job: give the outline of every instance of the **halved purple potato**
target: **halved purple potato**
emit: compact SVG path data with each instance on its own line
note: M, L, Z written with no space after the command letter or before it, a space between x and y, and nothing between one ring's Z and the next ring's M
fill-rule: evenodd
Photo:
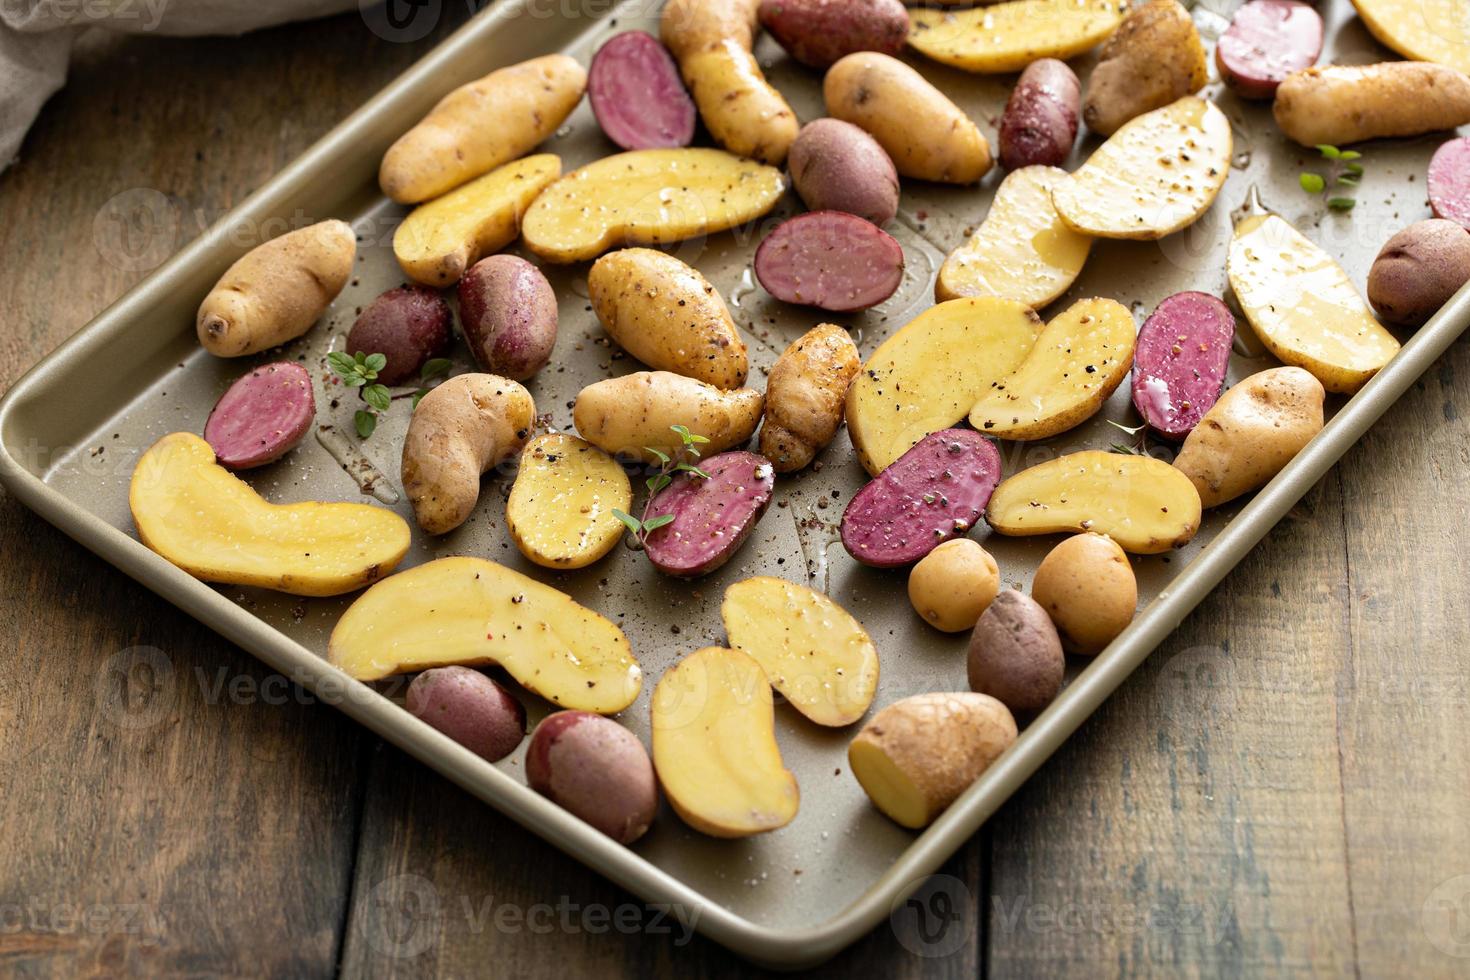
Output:
M682 473L655 497L649 515L650 520L672 513L674 520L647 535L646 552L653 565L667 575L688 578L708 574L723 565L739 549L769 505L774 488L774 469L768 459L744 450L717 455L698 464L708 478Z
M258 367L233 383L216 404L205 424L203 436L213 449L220 465L233 470L252 468L275 461L299 444L309 429L314 417L315 405L311 380L307 369L296 362L276 362Z

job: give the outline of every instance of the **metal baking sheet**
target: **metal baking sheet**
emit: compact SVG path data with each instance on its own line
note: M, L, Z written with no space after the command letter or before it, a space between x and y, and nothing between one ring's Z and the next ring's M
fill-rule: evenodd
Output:
M471 22L20 380L0 404L0 478L16 496L83 545L500 810L650 902L670 903L705 934L753 960L788 968L822 961L869 930L980 826L1470 323L1470 290L1460 293L1356 398L1330 398L1331 424L1271 485L1245 504L1208 512L1199 537L1173 554L1135 559L1143 608L1133 625L1101 657L1072 664L1062 696L1026 728L1018 743L927 831L914 835L878 814L846 769L845 748L855 729L820 730L783 705L777 712L779 745L801 784L801 813L782 831L742 841L713 840L689 830L665 807L650 834L630 849L616 845L525 787L518 755L491 766L400 709L403 684L364 686L321 660L330 629L351 598L307 599L199 583L144 548L136 539L126 504L129 474L140 453L167 431L200 429L217 396L250 362L217 360L198 349L192 326L198 301L232 260L262 239L329 216L352 220L360 236L359 270L315 331L283 352L309 366L318 384L319 424L351 432L351 402L333 387L323 363L367 301L401 280L389 243L404 209L381 199L374 178L384 148L449 89L499 66L561 49L583 61L612 33L656 24L647 2L552 19L529 0L503 0ZM554 574L527 564L509 542L502 522L506 477L488 478L472 522L442 539L417 535L404 567L453 553L488 557L552 583L623 626L646 673L643 693L620 719L647 741L649 695L662 671L696 646L721 642L718 603L726 585L752 574L772 574L822 586L864 622L880 649L882 676L875 708L915 692L965 688L964 637L944 637L920 623L904 599L904 573L862 568L834 544L836 519L864 477L842 433L814 469L780 483L776 502L743 550L719 573L693 583L668 580L622 551L583 571ZM1118 298L1141 319L1162 297L1187 288L1223 294L1230 212L1256 187L1266 203L1338 257L1361 287L1374 253L1391 232L1428 214L1423 174L1437 138L1366 147L1367 172L1351 215L1335 215L1297 186L1310 154L1277 136L1265 106L1243 104L1214 81L1209 88L1235 127L1235 166L1215 208L1193 228L1158 243L1099 242L1080 281L1049 312L1090 294ZM728 300L752 352L754 385L788 342L823 318L847 325L864 355L930 303L938 263L984 217L1000 172L976 189L906 184L894 233L904 247L909 271L895 297L863 315L824 318L776 303L754 283L750 261L760 236L800 207L792 196L756 226L669 248L701 269ZM571 401L584 384L638 368L605 339L586 301L586 265L548 270L560 296L561 331L551 366L529 384L548 427L570 429ZM327 439L308 440L285 460L248 477L271 500L362 499L358 479L338 462ZM1102 419L1136 424L1124 385L1095 421L1053 440L1001 446L1006 474L1076 448L1107 448L1122 436ZM974 117L990 135L1014 78L973 76L917 60L915 64ZM822 115L819 76L795 65L765 38L757 56L803 120ZM383 476L371 486L382 500L394 498L407 405L400 401L361 451ZM1325 61L1364 62L1385 58L1343 0L1332 0ZM1008 539L978 531L1009 585L1024 588L1054 538ZM547 145L570 168L612 151L584 104ZM1272 365L1242 326L1230 380ZM1209 47L1226 22L1233 3L1198 4L1193 12ZM549 705L526 696L534 722ZM1071 167L1098 144L1082 140ZM406 500L392 505L411 521Z

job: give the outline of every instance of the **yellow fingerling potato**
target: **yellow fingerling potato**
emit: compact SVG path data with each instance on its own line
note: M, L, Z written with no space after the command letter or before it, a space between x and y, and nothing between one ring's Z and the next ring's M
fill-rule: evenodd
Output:
M524 557L546 568L571 569L585 567L607 554L619 541L625 528L611 510L630 511L633 494L627 474L614 459L583 440L565 433L548 433L532 439L522 451L519 470L505 507L509 533Z
M732 153L778 166L783 162L799 128L794 112L779 91L767 82L752 52L760 0L670 0L661 17L661 38L680 65L681 74L714 141Z
M767 378L764 421L759 438L760 454L770 460L777 473L790 473L804 468L833 439L843 419L848 387L862 365L856 346L846 330L834 324L820 324L792 343L778 358Z
M560 158L552 154L539 154L509 163L413 210L395 232L393 240L394 254L404 272L417 283L440 288L458 282L466 270L480 259L510 244L518 236L521 218L537 195L561 175Z
M852 381L847 394L846 417L851 440L866 471L875 476L928 434L950 427L965 417L990 385L1019 366L1035 344L1043 322L1026 304L1013 300L989 297L949 300L925 311L882 343Z
M554 53L492 72L449 93L417 124L389 147L380 165L379 182L383 193L398 203L412 204L430 200L525 154L554 133L580 101L586 84L586 71L571 57Z
M1000 74L1021 71L1031 63L1042 58L1070 59L1098 45L1116 30L1121 21L1120 0L1013 0L1003 3L958 10L911 8L909 45L933 60L972 72Z
M775 737L773 697L765 673L756 661L741 651L711 647L695 651L665 672L654 690L651 709L653 763L666 797L680 818L695 830L715 837L738 838L774 830L789 824L799 809L799 790L795 777L784 766Z
M180 432L163 437L141 457L130 481L129 506L142 543L196 578L211 582L262 587L302 596L331 596L358 589L389 573L403 557L410 543L410 529L400 517L386 509L358 503L305 502L281 505L268 502L237 477L218 465L209 443L192 433Z
M1187 543L1198 530L1202 510L1200 496L1188 477L1170 465L1152 457L1100 451L1085 451L1063 456L1022 471L1002 482L991 495L986 516L992 528L1003 535L1028 536L1061 532L1091 531L1109 536L1126 551L1137 554L1158 554Z
M1470 76L1470 23L1463 0L1352 0L1367 29L1385 46L1408 59L1435 63L1451 67Z
M606 157L570 173L543 191L526 214L522 224L523 241L532 252L551 262L567 263L591 259L616 246L664 244L728 229L759 218L774 207L786 188L781 170L707 147L631 151Z
M1285 77L1277 89L1273 106L1274 121L1285 136L1304 146L1343 145L1377 138L1408 137L1455 128L1470 122L1470 76L1440 64L1395 61L1372 65L1324 65L1298 70ZM1465 44L1470 45L1470 26L1466 26Z
M1022 363L1011 373L995 381L978 399L968 415L974 429L998 439L1029 440L1046 438L1067 431L1094 415L1127 375L1133 360L1137 327L1129 309L1111 299L1082 299L1049 322Z
M747 350L721 295L696 269L665 253L641 247L607 253L594 263L588 275L589 296L596 315L610 337L628 353L651 368L678 373L726 390L743 386L748 372Z
M251 355L288 342L308 332L345 285L352 272L356 254L356 239L351 227L341 220L329 220L284 234L252 249L230 266L203 301L197 313L196 330L201 345L215 356L232 357Z
M720 610L730 646L746 653L761 666L772 686L808 719L823 726L844 726L856 721L867 711L876 691L879 672L878 653L863 626L832 599L807 587L772 577L756 577L736 583L727 590Z
M1290 462L1324 426L1324 386L1308 372L1298 367L1281 367L1254 374L1227 390L1187 437L1173 464L1195 484L1205 508L1216 506L1265 485Z
M1282 362L1307 369L1331 392L1350 393L1357 390L1397 353L1400 345L1375 318L1339 263L1277 215L1253 215L1237 224L1227 257L1227 271L1231 286L1248 321L1267 349Z
M1052 191L1068 174L1057 167L1028 166L1009 173L998 187L984 222L967 242L951 252L941 267L935 287L936 300L942 301L967 296L1001 297L1019 301L1037 310L1064 294L1079 275L1089 254L1093 239L1070 229L1061 219L1052 202Z
M1190 96L1128 121L1096 151L1079 170L1057 184L1052 200L1064 223L1077 232L1103 238L1153 240L1188 227L1208 211L1227 178L1234 143L1229 121L1213 103Z
M891 158L899 174L915 179L967 185L978 181L992 166L992 157L985 137L964 112L913 68L887 54L863 51L845 56L828 69L822 86L828 114L864 129L874 137Z
M898 824L915 830L927 826L965 791L1017 739L1017 725L1010 711L1001 701L979 692L923 693L892 703L876 714L848 746L849 767L875 806Z
M432 561L384 579L353 602L335 626L329 641L328 660L356 679L366 681L448 665L499 665L522 686L561 708L611 714L630 706L641 688L642 673L625 636L616 625L557 590L496 563L472 557L450 557Z
M671 455L682 447L682 439L671 427L679 424L710 441L700 447L707 457L748 442L762 418L763 395L749 387L727 391L671 372L643 372L598 382L583 388L573 406L573 422L580 436L609 454L622 458L640 458L647 462L658 462L650 447Z

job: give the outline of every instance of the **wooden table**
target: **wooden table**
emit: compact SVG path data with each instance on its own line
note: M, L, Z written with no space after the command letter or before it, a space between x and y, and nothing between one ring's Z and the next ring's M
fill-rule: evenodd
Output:
M966 941L949 956L915 956L885 926L825 968L833 976L1358 974L1428 977L1470 973L1470 532L1464 499L1470 478L1470 355L1461 341L951 864ZM0 974L141 975L726 976L749 968L710 942L628 928L651 920L629 896L307 696L7 499L0 503L0 637ZM438 29L417 43L383 43L354 14L231 40L109 39L84 43L67 89L49 103L15 167L0 178L0 236L5 302L0 383L8 383L448 33L466 11L446 2ZM133 260L95 242L128 227L130 190L161 189L185 216L174 240L153 234Z

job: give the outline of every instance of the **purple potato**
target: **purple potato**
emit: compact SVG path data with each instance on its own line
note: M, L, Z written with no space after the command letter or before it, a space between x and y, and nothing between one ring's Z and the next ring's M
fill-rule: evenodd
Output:
M613 720L588 712L567 710L550 714L534 729L526 756L526 775L531 788L620 843L629 844L644 835L655 817L658 805L657 781L650 757L638 738Z
M518 381L530 379L547 363L554 347L558 328L558 307L555 292L539 269L524 259L510 254L497 254L478 261L461 279L458 289L461 324L466 340L476 361L485 371Z
M495 762L511 754L519 745L525 734L526 714L523 706L506 688L484 674L464 666L448 666L427 670L419 674L409 686L406 697L406 707L413 715L489 761Z
M205 424L203 436L213 449L221 466L234 470L256 467L276 460L298 445L305 436L314 418L315 406L312 384L308 371L296 362L277 362L258 367L235 381L215 405Z
M359 315L347 337L346 353L383 354L388 361L375 380L384 385L393 386L414 380L426 361L447 354L451 339L452 312L442 296L434 289L417 285L403 285L382 293Z
M629 31L613 37L600 47L592 60L588 75L587 90L594 116L608 138L625 150L686 147L693 139L697 110L682 81L673 57L659 40L642 31Z
M1228 307L1218 297L1200 292L1181 292L1163 299L1145 322L1137 338L1132 374L1132 401L1149 428L1165 438L1177 441L1184 439L1219 398L1225 381L1236 324Z
M1054 699L1063 681L1065 661L1059 633L1044 608L1032 598L1017 590L1006 590L999 593L979 619L971 635L968 653L967 670L970 690L994 697L1017 714L1039 711Z
M899 0L763 0L758 9L759 22L794 59L810 67L825 69L846 55L860 51L875 51L895 56L902 52L910 25L907 9Z
M796 216L775 228L757 248L754 265L757 278L770 295L789 303L812 306L832 312L853 312L873 307L893 294L903 281L904 253L897 240L870 222L843 211L816 211Z
M819 118L803 126L790 148L787 161L794 186L807 208L813 211L833 210L849 213L881 226L893 219L897 212L900 193L898 176L893 162L881 145L867 132L854 124L833 118Z
M682 473L653 499L650 519L672 514L673 521L649 533L646 543L647 556L657 569L669 575L688 578L708 574L725 564L745 541L768 506L774 489L774 470L770 461L751 452L739 451L719 454L698 464L708 478Z
M1074 72L1063 61L1047 58L1032 62L1022 73L1007 102L999 128L999 158L1005 168L1013 170L1032 165L1061 166L1071 154L1079 126L1080 83Z

